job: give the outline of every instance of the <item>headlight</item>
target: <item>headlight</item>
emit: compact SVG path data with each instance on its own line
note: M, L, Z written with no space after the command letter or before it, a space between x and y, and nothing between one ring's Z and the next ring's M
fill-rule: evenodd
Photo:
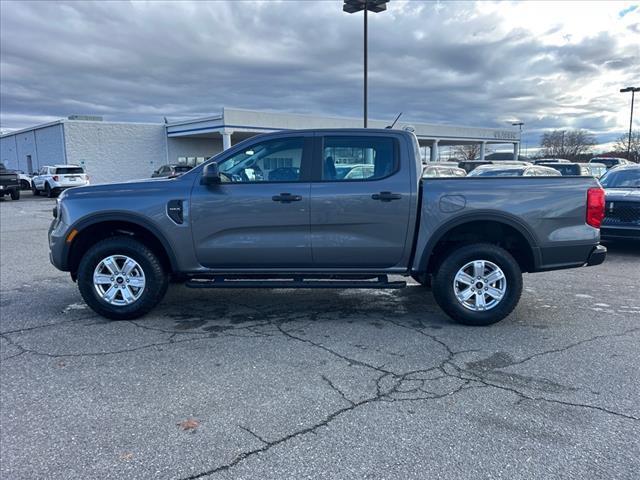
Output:
M60 215L62 214L61 207L61 203L62 199L61 198L57 198L56 201L56 205L53 207L52 214L55 220L62 216Z

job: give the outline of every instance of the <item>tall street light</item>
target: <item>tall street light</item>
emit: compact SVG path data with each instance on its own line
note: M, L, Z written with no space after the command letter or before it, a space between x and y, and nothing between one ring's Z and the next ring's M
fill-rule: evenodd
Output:
M520 140L520 141L518 144L518 161L520 156L521 151L522 133L522 127L524 124L524 122L518 121L520 122L516 122L512 123L512 126L519 126Z
M627 157L628 161L630 158L630 154L632 135L633 108L634 106L634 93L640 91L640 87L627 87L619 90L621 93L632 92L631 105L631 111L630 118L629 133L628 142Z
M351 14L364 11L364 128L367 128L368 109L367 105L368 87L368 83L367 79L368 73L368 21L367 14L369 10L373 13L378 13L386 10L386 5L389 0L344 0L343 11Z

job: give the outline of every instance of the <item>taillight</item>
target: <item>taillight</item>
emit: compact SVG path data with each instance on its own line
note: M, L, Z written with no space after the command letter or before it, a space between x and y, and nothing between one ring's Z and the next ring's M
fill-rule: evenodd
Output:
M59 178L57 175L54 175L52 178L53 180L57 182Z
M605 191L601 188L589 188L587 194L587 200L586 223L595 228L600 228L603 219L605 215Z

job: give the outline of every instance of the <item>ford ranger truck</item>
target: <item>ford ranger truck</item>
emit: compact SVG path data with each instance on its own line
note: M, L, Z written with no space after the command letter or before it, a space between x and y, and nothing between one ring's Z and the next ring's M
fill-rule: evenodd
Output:
M409 277L431 288L438 304L453 320L470 325L488 325L503 319L516 307L522 292L522 272L536 272L601 264L607 252L599 243L605 193L593 177L515 177L423 178L418 141L412 133L400 130L338 129L286 131L251 137L176 178L79 187L64 192L58 200L49 232L50 259L56 268L70 273L87 305L109 319L132 319L146 314L163 298L171 278L193 288L403 288L407 284L396 276Z

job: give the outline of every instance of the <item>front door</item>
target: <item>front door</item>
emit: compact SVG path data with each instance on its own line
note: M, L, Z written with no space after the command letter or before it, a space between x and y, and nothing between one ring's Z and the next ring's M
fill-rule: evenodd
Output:
M310 162L313 140L312 135L294 134L284 134L275 138L238 146L217 161L221 177L221 183L214 185L203 185L196 181L191 198L191 217L193 237L197 258L202 265L211 268L231 270L235 269L252 270L312 266L309 224L310 184Z
M316 167L313 184L311 190L311 236L314 265L323 268L390 268L397 265L410 248L407 232L410 221L412 192L411 167L407 165L400 166L400 149L398 140L391 136L376 136L372 134L361 134L356 136L327 134L317 141Z

